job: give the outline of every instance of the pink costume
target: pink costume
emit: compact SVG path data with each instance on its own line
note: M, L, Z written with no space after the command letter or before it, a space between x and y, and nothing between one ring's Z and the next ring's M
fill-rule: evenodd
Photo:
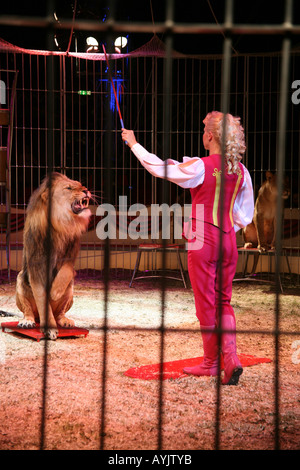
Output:
M194 158L184 157L183 164L170 159L165 162L149 152L139 144L134 144L131 149L144 167L154 176L164 178L166 173L168 180L173 182L184 188L189 188L192 196L192 213L191 218L194 240L189 242L188 259L189 274L195 298L196 314L199 321L202 334L204 353L204 359L200 365L190 368L185 368L184 372L196 375L218 375L219 344L218 335L215 331L220 325L223 331L221 335L221 350L224 362L224 384L237 384L242 368L236 353L236 339L235 335L236 327L234 311L231 305L232 283L235 274L238 255L236 244L236 231L244 227L252 221L254 205L252 182L248 171L244 165L240 163L238 174L224 174L224 194L220 195L221 175L221 155L212 155L202 158ZM203 204L204 225L199 224L204 230L197 230L197 219L200 215L196 208ZM220 199L221 195L223 199L223 221L220 220ZM219 260L219 253L221 229L222 226L222 256ZM221 326L218 316L220 302L222 306L222 322ZM222 269L222 293L219 292L219 276ZM193 242L200 242L198 246L193 246ZM189 162L188 166L184 165Z

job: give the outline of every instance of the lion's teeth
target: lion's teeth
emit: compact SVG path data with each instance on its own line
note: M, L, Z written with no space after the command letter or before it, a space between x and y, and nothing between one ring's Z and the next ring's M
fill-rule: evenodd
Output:
M73 204L73 208L76 212L74 213L78 213L82 211L86 208L88 207L89 203L89 199L90 198L86 197L79 200L75 200Z

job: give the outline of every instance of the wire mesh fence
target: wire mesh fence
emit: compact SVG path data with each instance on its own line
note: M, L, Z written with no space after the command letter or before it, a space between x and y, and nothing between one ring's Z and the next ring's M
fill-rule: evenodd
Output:
M134 130L140 143L157 155L178 160L184 155L202 155L203 117L214 108L240 116L246 132L247 151L244 162L251 174L256 196L267 172L276 173L279 194L288 193L288 199L278 198L277 213L278 221L283 215L284 225L278 224L273 268L262 266L265 257L260 256L261 270L276 281L275 318L274 330L263 332L274 337L275 358L274 375L274 448L280 449L280 384L279 365L280 313L281 276L289 283L299 285L300 232L299 159L299 110L292 100L290 78L298 73L299 52L291 50L291 33L298 33L299 27L292 24L292 2L287 1L282 24L273 28L282 38L282 51L271 54L233 54L231 37L237 29L240 34L266 34L265 26L236 26L233 21L234 2L227 0L223 25L184 25L173 21L176 8L173 1L167 1L165 22L161 25L151 25L152 30L165 33L164 43L154 34L152 40L136 52L125 54L109 54L109 64L125 127ZM125 279L131 276L140 239L120 238L120 197L126 199L126 210L139 202L147 208L154 204L190 204L189 192L147 173L125 147L120 136L121 127L107 63L103 54L43 53L39 51L25 51L6 43L0 42L1 81L10 97L15 71L19 71L14 109L13 137L10 170L10 187L11 221L9 245L6 240L6 228L1 229L1 274L5 282L7 267L7 249L9 253L10 272L19 272L22 264L24 220L29 198L48 173L53 170L79 181L93 193L94 199L90 206L92 213L88 232L83 236L76 269L89 271L91 277L100 270L105 290L101 386L102 399L99 449L106 449L105 439L107 360L107 317L111 277L120 273ZM196 28L197 34L225 34L223 55L178 55L172 46L175 35L192 33ZM114 207L118 215L115 237L99 239L97 229L104 215L99 209L102 204ZM48 377L48 340L45 344L40 449L45 447L46 417ZM161 284L161 314L159 355L161 366L165 359L164 348L167 329L164 320L166 284L163 276ZM164 449L163 429L164 381L159 381L157 449ZM221 383L219 379L217 388L215 426L215 449L220 448L220 431ZM113 2L109 2L110 26L101 25L106 35L107 43L111 43L111 31L122 31L122 24L114 21ZM144 32L149 26L131 23L125 25L129 32ZM1 212L6 202L5 190L1 187ZM1 146L5 148L6 130L1 128ZM164 249L161 264L163 271L168 261ZM238 246L244 246L241 231L237 236ZM238 331L242 334L256 335L256 331ZM74 22L71 27L84 28L84 24ZM186 253L183 249L182 262L187 266ZM124 223L128 225L132 219L128 213ZM172 232L167 242L175 242ZM222 257L222 237L219 251ZM145 239L152 239L148 232ZM2 109L7 106L1 101Z

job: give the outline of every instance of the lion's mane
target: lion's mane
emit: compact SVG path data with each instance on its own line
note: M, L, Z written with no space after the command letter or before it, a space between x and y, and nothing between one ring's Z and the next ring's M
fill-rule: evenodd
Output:
M38 279L44 283L46 279L47 256L50 263L49 270L51 283L59 269L66 260L74 263L78 253L80 236L87 230L89 222L90 212L88 208L88 202L90 194L79 182L74 181L59 173L51 173L41 184L32 195L28 205L24 230L23 271L24 280L28 281L28 273L29 269L31 279ZM51 200L49 205L49 197L51 189ZM49 208L51 216L49 218ZM86 194L86 198L82 197Z

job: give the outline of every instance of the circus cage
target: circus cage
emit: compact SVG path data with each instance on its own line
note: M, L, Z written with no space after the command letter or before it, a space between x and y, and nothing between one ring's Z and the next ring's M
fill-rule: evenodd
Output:
M188 454L195 450L294 450L299 449L300 334L299 329L300 224L299 165L300 161L299 114L300 105L299 34L299 5L289 0L280 2L273 23L267 18L251 23L237 2L226 1L222 7L215 2L203 1L201 18L190 11L183 14L178 2L166 0L163 8L152 1L146 17L127 17L119 2L107 1L96 18L80 13L76 2L59 17L54 2L46 2L53 15L0 15L3 37L0 41L1 142L0 231L0 304L2 327L0 334L0 450L113 450L181 451ZM190 192L147 173L120 139L122 125L135 131L138 141L156 155L181 161L183 156L205 156L202 141L204 116L214 108L240 116L245 130L247 149L244 162L252 177L255 199L268 171L276 174L278 188L277 213L283 224L277 224L275 249L264 253L245 249L242 231L236 232L239 255L232 302L236 314L238 352L245 370L237 387L222 387L220 377L195 377L182 374L182 365L202 355L202 345L187 268L187 249L175 219L175 208L179 209L179 225L189 214ZM83 236L77 262L73 304L69 315L87 335L75 335L51 341L39 336L28 336L11 326L22 317L15 300L16 277L22 266L23 231L29 197L52 169L82 182L92 193L90 228ZM22 32L39 31L42 42L33 47L20 47L21 40L8 40L20 27ZM81 37L98 36L98 44L92 43L88 52L80 44ZM156 231L151 226L153 210L159 208ZM113 40L126 31L126 40L116 47ZM163 204L169 208L166 227L162 211ZM109 207L115 216L108 230ZM279 197L287 187L289 198ZM263 48L271 42L274 50Z

